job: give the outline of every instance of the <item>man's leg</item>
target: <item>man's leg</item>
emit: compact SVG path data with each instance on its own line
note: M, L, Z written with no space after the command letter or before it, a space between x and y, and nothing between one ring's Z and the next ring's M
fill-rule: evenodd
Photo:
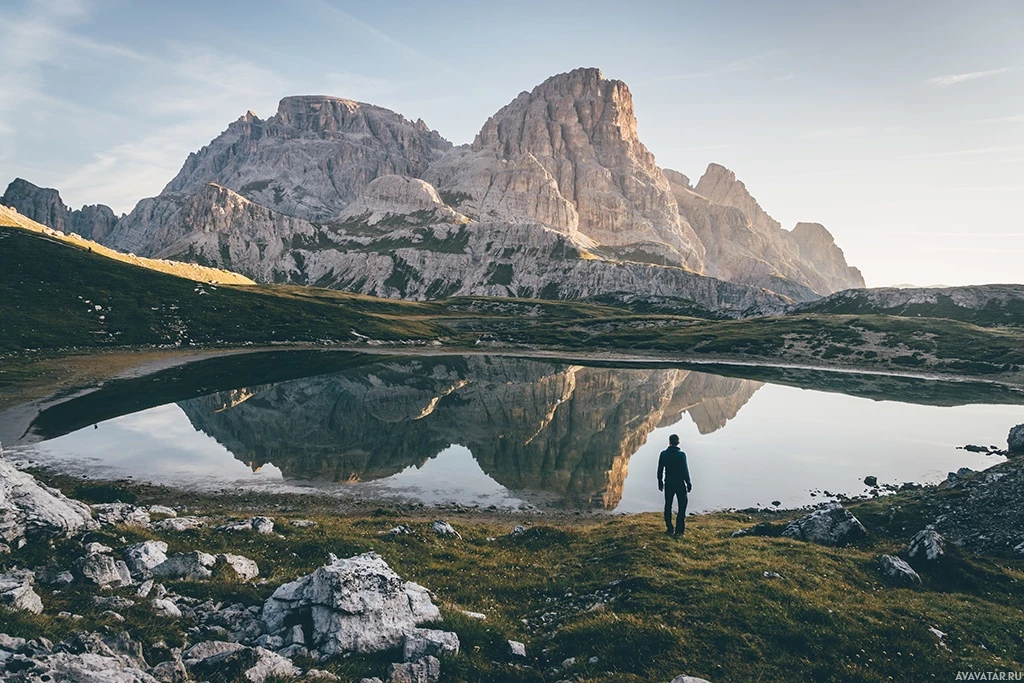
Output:
M665 497L664 518L668 533L673 533L672 516L672 504L675 493L670 487L666 486L664 490Z
M684 488L677 493L678 503L678 512L676 522L676 529L675 533L678 535L685 535L686 514L686 510L688 502L688 497Z

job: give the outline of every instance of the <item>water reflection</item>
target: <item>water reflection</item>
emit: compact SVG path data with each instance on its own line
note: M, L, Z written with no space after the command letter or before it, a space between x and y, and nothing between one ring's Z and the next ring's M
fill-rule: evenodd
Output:
M464 445L485 473L507 489L552 492L574 504L615 509L621 498L630 459L656 427L676 423L685 412L703 435L722 428L762 385L756 382L684 370L632 370L584 367L498 357L395 359L347 372L216 393L178 403L193 425L221 443L240 460L255 468L271 462L288 477L348 483L388 478L411 466L419 467L454 443Z

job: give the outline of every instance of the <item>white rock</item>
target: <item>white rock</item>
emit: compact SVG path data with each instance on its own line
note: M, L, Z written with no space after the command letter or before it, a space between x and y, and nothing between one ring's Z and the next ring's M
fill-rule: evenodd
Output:
M76 683L160 683L146 671L126 663L122 658L101 655L89 652L78 654L71 654L67 652L55 652L32 658L33 668L22 672L4 675L4 682L9 683L37 683L41 681Z
M681 675L673 679L672 679L671 683L711 683L703 678Z
M855 516L838 503L831 503L825 507L790 522L782 532L782 536L804 541L833 546L844 545L859 540L867 534L866 530Z
M880 557L880 563L883 574L898 583L909 585L919 585L921 582L921 578L913 568L901 558L885 554Z
M251 528L258 533L263 534L269 534L273 532L274 528L274 522L272 518L261 516L253 517L251 521Z
M932 526L928 526L913 536L908 546L907 555L911 560L936 561L945 555L945 540Z
M414 661L428 655L437 656L444 652L453 655L459 654L460 642L457 633L434 629L428 629L416 628L407 634L403 648L403 660L407 662Z
M137 578L145 579L150 577L154 568L167 560L166 552L168 547L166 542L150 540L135 544L124 550L124 559L132 575Z
M42 486L30 475L16 469L0 456L0 540L10 543L16 543L27 537L31 539L39 537L68 536L83 530L95 529L99 525L93 520L89 507L77 501L67 498L57 490Z
M432 531L439 536L453 536L460 539L463 537L446 521L442 520L435 520L431 525Z
M185 658L185 662L191 674L199 679L235 680L263 683L269 679L278 678L293 678L301 674L301 670L288 659L261 647L252 648L242 646L231 649L225 649L197 660L192 657Z
M258 566L256 562L243 556L234 554L220 554L216 556L218 562L222 563L236 574L242 581L248 581L256 578L259 574Z
M175 553L167 557L165 561L151 569L153 576L199 580L209 578L212 574L212 569L216 564L217 560L215 556L197 551L189 553Z
M166 517L177 517L177 511L167 506L159 505L152 505L147 509L151 515L155 514L162 515Z
M194 664L211 657L226 652L232 652L246 648L245 646L238 643L218 641L205 641L189 647L182 654L183 659L187 666L191 667Z
M377 553L368 553L345 559L332 558L330 563L297 580L280 586L264 604L262 618L268 634L284 636L294 620L307 613L311 622L302 624L312 636L306 646L319 652L321 656L330 656L345 652L374 652L389 649L403 643L405 636L420 623L439 619L440 613L426 589L412 582L404 582Z
M92 543L87 543L84 547L87 554L100 553L110 553L113 549L110 547L97 542L90 542Z
M469 618L479 620L486 620L487 618L486 614L472 611L464 610L460 610L460 613Z
M0 575L0 605L15 611L26 611L36 614L42 614L43 606L40 596L34 591L33 586L35 578L33 572L25 569L12 569Z
M509 650L510 656L517 658L526 658L526 650L525 645L521 642L512 640L508 640Z
M299 519L301 520L294 520L290 521L290 525L297 528L307 528L316 527L317 523L311 520Z
M148 512L133 505L122 503L106 503L91 506L98 519L102 524L115 525L121 525L144 528L148 527L151 520Z
M158 598L151 601L151 605L157 613L158 615L173 618L181 618L182 613L179 607L172 601L166 598Z
M153 523L152 527L159 530L179 532L199 528L205 525L206 521L203 519L191 516L186 517L168 518Z
M100 553L94 553L81 558L76 564L77 571L84 579L101 587L112 586L127 586L133 583L131 574L125 562L116 559L109 555Z
M440 661L431 655L415 662L395 663L389 665L387 683L436 683L440 677Z
M148 597L154 586L154 582L151 578L143 582L136 591L136 595L139 597L144 598Z

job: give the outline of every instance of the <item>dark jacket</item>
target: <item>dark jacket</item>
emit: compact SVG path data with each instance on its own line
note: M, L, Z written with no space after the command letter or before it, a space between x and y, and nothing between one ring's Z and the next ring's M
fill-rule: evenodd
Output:
M690 478L687 465L686 454L677 446L671 445L660 454L657 476L659 487L663 485L663 473L664 475L664 484L670 489L681 489L690 487Z

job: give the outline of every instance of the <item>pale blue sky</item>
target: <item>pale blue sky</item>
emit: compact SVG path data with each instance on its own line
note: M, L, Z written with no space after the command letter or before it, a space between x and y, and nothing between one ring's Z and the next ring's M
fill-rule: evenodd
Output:
M823 222L873 286L910 282L921 285L1024 281L1024 1L892 2L599 2L345 2L338 0L221 2L98 0L36 2L0 0L0 188L16 176L59 189L70 206L101 202L127 212L138 199L158 193L190 153L208 142L247 109L271 117L280 98L292 94L331 94L389 107L412 119L421 118L456 144L470 141L489 115L548 76L580 66L595 66L628 84L634 96L640 136L660 163L697 179L711 160L734 169L766 210L788 228L800 220Z

